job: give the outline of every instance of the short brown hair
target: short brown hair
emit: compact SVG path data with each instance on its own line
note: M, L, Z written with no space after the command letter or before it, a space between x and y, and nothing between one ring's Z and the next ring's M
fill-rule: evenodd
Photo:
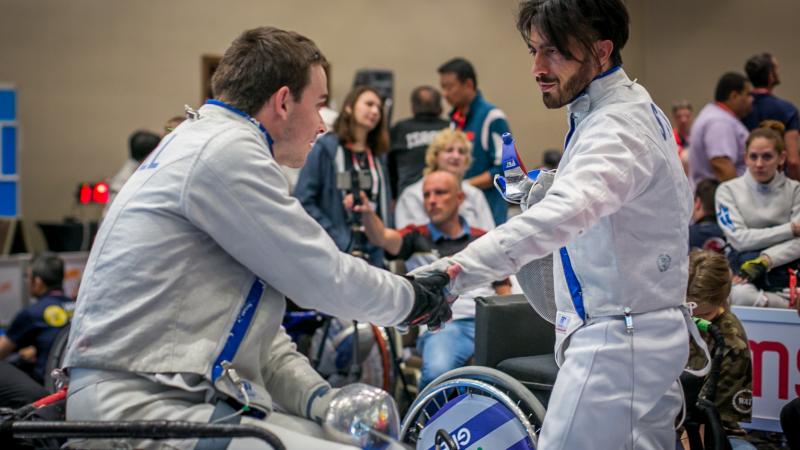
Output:
M378 124L371 130L367 134L366 144L372 151L376 155L381 155L387 152L389 148L389 140L386 119L383 109L383 102L377 90L367 85L363 85L355 88L346 96L342 107L333 127L334 132L339 138L340 142L351 143L355 141L355 132L356 122L354 114L355 104L363 93L368 92L372 92L381 100L380 109L380 119Z
M251 115L255 115L268 99L283 86L287 86L294 100L299 102L303 91L310 81L310 67L315 64L324 64L325 59L313 41L295 32L281 30L273 27L260 27L243 32L230 46L225 52L211 80L213 96Z
M674 114L678 111L682 109L687 109L692 112L693 108L691 104L688 100L679 100L672 103L671 108L672 113Z
M688 283L686 296L688 301L692 301L699 304L710 304L716 306L728 307L728 298L731 290L732 278L731 272L726 258L718 253L706 250L697 250L691 252L689 256Z
M772 141L778 155L782 154L785 149L785 146L783 136L785 129L783 123L775 120L765 120L760 123L758 128L754 129L748 136L746 142L746 152L749 148L751 143L755 138L761 137Z

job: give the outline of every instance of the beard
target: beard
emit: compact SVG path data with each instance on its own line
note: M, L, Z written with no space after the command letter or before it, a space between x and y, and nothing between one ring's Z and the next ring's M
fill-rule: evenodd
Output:
M545 92L542 93L543 102L547 108L552 109L560 108L573 101L578 94L585 89L592 80L594 76L593 71L593 64L588 61L581 65L578 71L564 82L563 86L559 82L555 91ZM537 81L550 82L558 82L557 78L541 77L537 77Z

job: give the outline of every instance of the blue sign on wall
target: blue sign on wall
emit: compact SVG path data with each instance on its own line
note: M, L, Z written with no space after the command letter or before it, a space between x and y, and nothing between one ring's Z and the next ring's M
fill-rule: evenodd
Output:
M0 87L0 121L16 121L16 91L13 89Z
M0 142L2 155L2 159L0 161L0 173L3 175L17 175L16 164L16 127L12 126L3 126L0 132Z
M0 181L0 216L13 217L17 216L17 183L13 181Z
M19 215L19 185L18 162L18 143L16 115L16 89L0 86L0 217L15 217Z

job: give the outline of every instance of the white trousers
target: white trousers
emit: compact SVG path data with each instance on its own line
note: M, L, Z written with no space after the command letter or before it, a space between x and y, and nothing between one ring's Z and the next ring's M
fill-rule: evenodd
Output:
M160 384L130 373L88 370L84 369L72 372L67 402L67 420L79 421L88 420L171 420L209 423L216 406L205 402L206 391L192 392ZM314 449L337 450L358 448L324 440L321 426L309 420L277 412L273 412L266 420L249 417L241 417L238 423L262 427L278 436L287 449ZM132 448L163 449L193 449L197 446L208 448L247 449L272 449L262 440L251 438L228 440L200 441L196 439L147 441L136 440L114 441L88 440L75 444L82 448L117 448L114 443L127 444ZM227 410L223 416L234 410L225 404Z
M682 397L677 380L687 362L689 352L688 331L683 313L679 307L633 316L633 333L627 333L624 321L617 317L591 320L571 335L562 365L551 395L539 441L539 450L562 450L591 449L596 450L675 449L674 422L681 409Z

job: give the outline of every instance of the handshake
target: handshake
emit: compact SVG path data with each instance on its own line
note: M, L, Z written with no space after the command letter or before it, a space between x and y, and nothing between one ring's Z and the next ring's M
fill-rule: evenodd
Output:
M432 331L439 329L452 317L451 306L458 296L451 294L448 288L451 280L460 272L460 266L453 265L445 269L432 269L414 272L406 277L412 284L414 291L414 302L411 312L399 326L403 327L425 325Z

